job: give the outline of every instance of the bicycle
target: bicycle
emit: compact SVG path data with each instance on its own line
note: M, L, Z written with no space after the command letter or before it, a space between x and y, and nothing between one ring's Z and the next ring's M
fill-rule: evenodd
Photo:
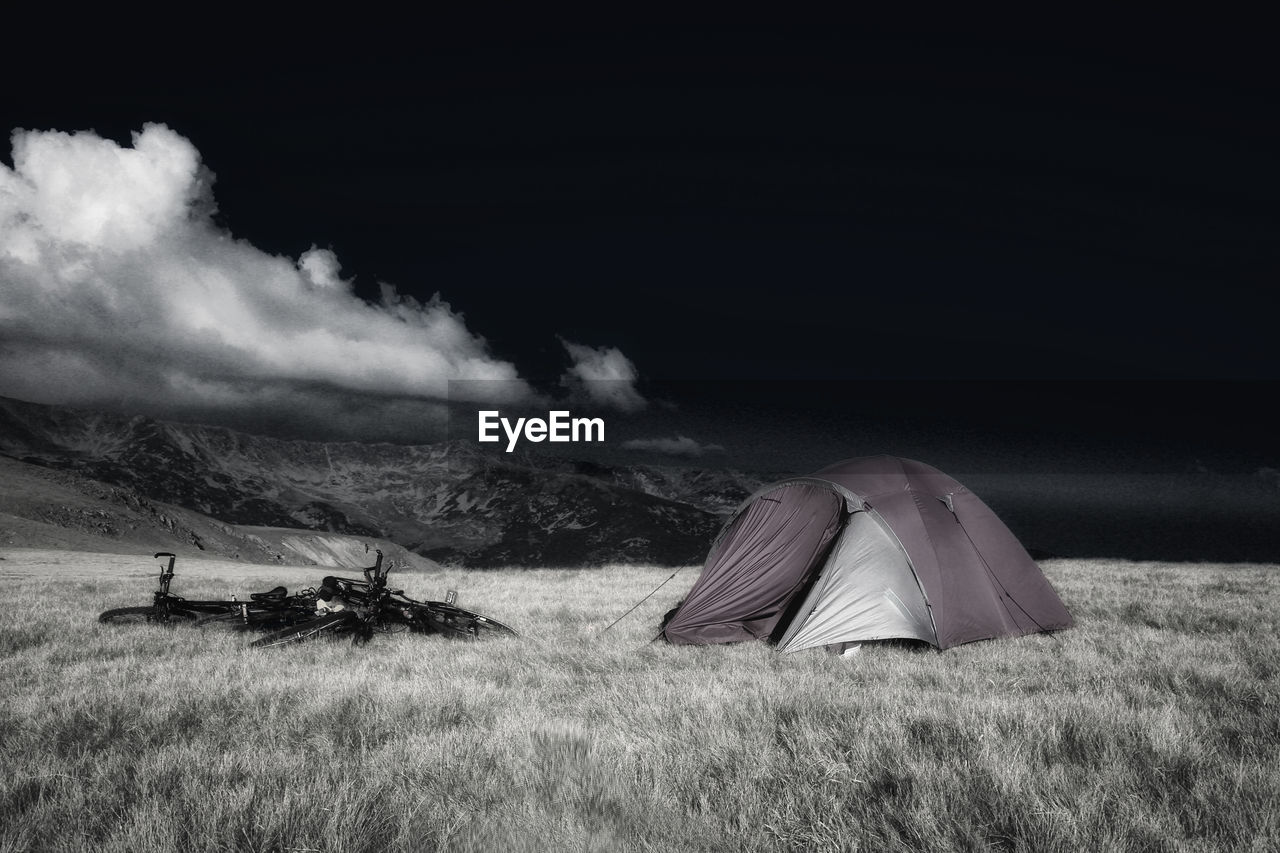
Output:
M328 592L341 599L348 609L328 612L271 633L250 643L254 647L267 648L324 638L352 637L353 642L364 643L375 633L395 633L405 631L423 634L440 634L449 638L475 640L483 636L519 636L514 629L492 618L456 607L453 603L454 595L451 591L448 602L419 601L406 596L402 589L388 589L386 580L394 562L388 561L384 568L383 553L378 549L375 565L362 569L364 580L331 576L326 577L317 596L321 601Z
M249 594L249 600L189 600L169 592L174 574L175 554L157 551L153 559L168 558L167 565L161 564L159 587L153 594L153 602L149 605L108 609L98 615L98 622L105 624L198 624L210 620L240 619L247 625L256 624L272 628L277 628L315 615L315 590L307 590L290 597L285 587L278 586L266 592Z

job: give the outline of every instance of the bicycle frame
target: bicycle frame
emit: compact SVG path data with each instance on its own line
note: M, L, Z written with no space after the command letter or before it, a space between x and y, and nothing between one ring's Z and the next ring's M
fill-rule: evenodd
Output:
M190 618L198 614L230 614L239 612L247 625L252 615L270 615L276 613L283 613L307 600L305 593L289 598L284 587L278 587L266 593L252 593L247 600L237 600L233 594L232 599L200 600L189 600L170 592L170 586L175 575L174 568L177 555L167 552L156 552L153 559L167 558L167 564L161 564L158 587L153 593L152 607L155 612L156 621L168 622L174 614Z
M384 567L384 553L379 549L376 553L375 565L361 568L364 579L360 579L332 576L327 576L326 580L331 579L337 583L342 594L354 593L358 596L366 595L376 590L386 589L386 581L390 571L394 565L394 561L387 561ZM392 594L402 594L402 590L391 590Z
M422 601L407 597L402 589L388 589L386 581L394 562L389 560L384 566L382 551L378 550L375 565L361 569L365 580L331 576L325 579L336 582L340 593L354 605L358 616L367 624L377 621L383 608L391 607L398 611L398 617L418 631L450 631L454 633L468 633L474 637L478 631L477 623L496 625L505 630L509 628L486 617L463 610L456 605L457 593L454 589L447 592L445 601ZM458 631L457 624L470 626L464 631Z

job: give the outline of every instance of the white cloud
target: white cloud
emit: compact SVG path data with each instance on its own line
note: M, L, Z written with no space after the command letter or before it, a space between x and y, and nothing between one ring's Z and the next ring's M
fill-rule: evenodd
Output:
M638 372L632 362L617 348L605 347L595 348L560 339L573 362L561 378L561 385L597 404L610 406L625 412L633 412L644 408L648 403L635 388Z
M14 170L0 179L0 192L8 188L29 232L24 237L44 238L61 246L121 252L151 244L164 232L183 221L192 203L208 192L208 179L202 180L198 151L186 140L163 125L148 125L141 134L134 134L133 148L122 148L91 133L30 132L16 131L13 136Z
M725 448L717 444L701 444L695 440L683 435L678 435L673 438L634 439L623 442L622 447L629 450L649 451L678 456L699 457L712 452L723 452Z
M340 289L349 289L350 284L339 277L340 265L335 254L330 250L313 247L299 258L298 267L310 284L314 287L327 290Z
M384 284L380 301L373 305L356 296L333 251L314 247L296 260L263 252L213 225L212 177L191 142L161 124L147 124L126 148L91 133L14 131L12 169L0 166L0 394L41 402L87 404L114 402L158 415L182 411L223 412L226 419L252 419L252 408L283 397L296 406L311 400L326 417L341 417L343 395L357 395L369 406L378 400L439 401L448 398L450 380L483 378L513 397L533 396L513 365L491 356L486 344L439 295L423 303Z

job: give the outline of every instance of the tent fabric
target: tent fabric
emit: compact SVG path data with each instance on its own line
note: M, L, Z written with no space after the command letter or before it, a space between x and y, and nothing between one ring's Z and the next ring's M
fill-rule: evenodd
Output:
M718 643L770 637L785 651L861 640L903 637L923 640L943 649L971 641L1071 627L1072 618L1033 560L996 514L962 484L925 463L888 455L845 460L807 477L790 479L766 487L743 504L724 528L690 594L663 626L663 636L675 643Z
M770 637L782 615L784 607L811 576L840 526L845 499L829 487L796 483L781 485L757 496L756 500L738 514L710 556L701 575L673 619L665 627L665 637L673 643L688 644L722 643ZM722 618L725 613L734 614L730 620Z

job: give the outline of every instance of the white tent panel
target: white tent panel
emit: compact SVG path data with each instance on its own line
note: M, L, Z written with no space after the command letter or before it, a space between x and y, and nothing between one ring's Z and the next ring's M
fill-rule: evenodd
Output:
M838 643L888 638L913 638L936 644L937 640L921 590L904 552L895 538L868 512L855 512L851 516L790 628L778 643L779 650L791 652Z

